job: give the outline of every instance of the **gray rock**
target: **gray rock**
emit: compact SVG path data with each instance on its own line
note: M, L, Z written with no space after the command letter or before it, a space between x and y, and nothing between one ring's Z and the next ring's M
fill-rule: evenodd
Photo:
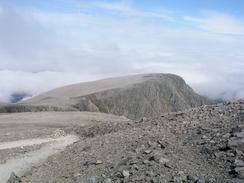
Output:
M215 178L207 178L209 179L205 182L210 183L216 183L217 182Z
M106 178L104 181L104 183L112 183L112 180L110 178Z
M206 183L206 179L202 176L200 176L197 181L197 183Z
M236 167L235 170L237 172L244 172L244 167Z
M159 160L159 162L161 165L165 165L170 162L170 160L166 158L161 157Z
M176 183L180 183L187 182L187 178L188 179L184 172L183 171L179 171L177 175L172 178L172 181Z
M126 170L124 170L123 169L122 174L124 178L129 178L130 174L130 172Z
M241 159L236 159L234 163L235 166L238 167L244 167L244 161L240 160Z
M235 178L234 179L228 180L227 179L226 183L243 183L243 180Z
M165 167L170 168L175 168L176 167L176 163L172 161L168 161L170 162L166 162L164 165Z
M187 178L188 180L194 182L194 183L197 182L198 178L197 176L188 175Z
M9 179L8 179L7 183L22 183L21 179L13 172L12 172Z
M235 154L231 152L227 152L226 155L226 156L231 157L235 157Z
M98 160L94 163L97 165L103 164L103 161L102 160Z
M226 154L223 152L217 152L214 154L216 158L220 158L224 156Z
M152 151L153 150L147 149L148 150L144 151L144 154L150 154Z
M145 174L146 176L153 177L154 175L155 174L151 171L146 171Z
M228 138L232 135L230 133L225 133L227 134L223 135L223 138Z
M153 166L154 165L154 161L147 160L143 160L143 164L150 166Z
M87 179L88 183L97 183L97 177L96 176L92 176Z
M238 146L244 145L244 137L243 139L239 139L236 138L232 139L228 141L228 145L229 147Z
M244 179L244 167L236 167L235 170L235 172L237 172L239 178L240 178Z
M135 148L137 149L135 150L137 154L144 150L146 148L144 144L142 144L139 148Z
M244 132L238 132L240 133L235 133L235 136L240 138L244 138Z
M142 117L139 121L139 123L145 122L147 119L146 117Z

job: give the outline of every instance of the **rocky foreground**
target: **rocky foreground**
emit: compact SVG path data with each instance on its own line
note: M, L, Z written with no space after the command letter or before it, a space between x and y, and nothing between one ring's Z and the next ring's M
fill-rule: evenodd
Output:
M182 112L163 114L156 118L149 119L143 118L138 121L134 121L123 123L105 123L87 126L71 127L67 127L63 129L66 133L74 133L80 136L80 140L67 148L59 154L49 157L47 161L43 164L34 168L23 176L19 178L12 174L9 182L77 182L81 183L145 182L155 183L160 182L172 182L179 183L183 182L196 183L212 183L216 182L223 183L244 183L244 101L208 106L204 106L192 109Z

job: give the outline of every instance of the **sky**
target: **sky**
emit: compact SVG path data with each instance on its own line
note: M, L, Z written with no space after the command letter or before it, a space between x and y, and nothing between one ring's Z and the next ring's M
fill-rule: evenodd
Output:
M220 99L230 100L244 98L244 0L206 0L202 1L190 0L66 0L0 0L0 101L9 101L13 93L20 92L36 95L54 88L68 84L93 80L110 77L144 73L173 73L181 76L198 93L214 99Z

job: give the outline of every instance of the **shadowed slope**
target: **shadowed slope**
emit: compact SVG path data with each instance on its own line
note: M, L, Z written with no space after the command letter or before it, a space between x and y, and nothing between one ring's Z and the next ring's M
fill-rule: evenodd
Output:
M75 110L86 111L110 113L118 115L123 115L132 119L135 119L143 117L156 116L162 113L167 112L183 110L193 107L199 106L208 103L206 99L195 93L185 82L181 77L170 74L146 74L142 75L138 75L107 79L91 82L77 84L61 87L42 94L24 102L22 104L35 106L36 105L57 107L67 109L67 108Z

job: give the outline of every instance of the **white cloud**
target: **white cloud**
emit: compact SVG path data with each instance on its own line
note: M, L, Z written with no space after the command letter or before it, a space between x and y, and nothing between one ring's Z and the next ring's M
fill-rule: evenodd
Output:
M191 23L197 27L204 30L216 33L231 34L235 34L244 35L244 23L233 16L230 16L232 15L222 13L210 11L206 11L203 15L202 17L195 17L187 16L183 17L184 20L189 22Z
M230 73L225 73L221 75L213 74L209 74L208 79L208 81L204 83L193 83L192 86L197 92L201 94L209 97L213 99L236 100L234 99L237 99L244 98L244 80L241 78L244 78L244 73L242 72L236 74Z
M0 15L4 14L3 13L3 9L0 5Z
M103 2L99 1L101 2L94 2L89 4L89 7L94 8L98 8L115 12L116 13L120 13L129 16L139 17L144 18L156 18L163 19L168 21L172 21L174 18L171 16L169 11L161 10L161 12L146 11L142 11L133 7L128 1L122 1L113 3Z
M41 24L42 26L51 28L49 27L57 28L57 26L69 26L73 28L74 27L84 27L93 24L95 21L93 17L87 14L79 12L77 13L65 13L55 12L45 11L41 11L37 9L32 9L31 12L31 16Z
M59 87L67 84L76 83L84 81L94 80L99 78L102 76L91 75L87 73L83 72L84 73L56 72L46 71L35 73L20 71L1 70L0 73L0 84L1 90L0 101L8 101L10 98L12 93L19 92L23 92L29 94L35 95L44 92L53 88Z
M143 18L160 18L154 13L139 11L130 4L99 3L94 4L87 4L88 9L96 7L105 10L115 12L121 15L119 21L117 16L105 16L89 13L85 11L79 12L60 12L8 7L3 7L0 16L0 36L0 85L1 91L0 100L7 100L11 94L17 90L35 94L69 83L107 77L130 74L150 72L170 72L183 76L189 84L200 93L214 97L222 96L226 98L243 97L243 73L244 67L243 63L244 57L243 53L244 41L237 36L222 34L215 34L226 22L213 26L209 19L194 17L188 17L184 20L197 26L201 24L205 27L210 27L208 31L197 30L186 26L181 27L169 26L162 24L149 24ZM242 32L238 25L233 30L225 28L221 33ZM225 24L228 28L231 24L233 17ZM223 15L222 18L214 19L217 24L219 20L224 21ZM128 18L129 15L136 18Z

